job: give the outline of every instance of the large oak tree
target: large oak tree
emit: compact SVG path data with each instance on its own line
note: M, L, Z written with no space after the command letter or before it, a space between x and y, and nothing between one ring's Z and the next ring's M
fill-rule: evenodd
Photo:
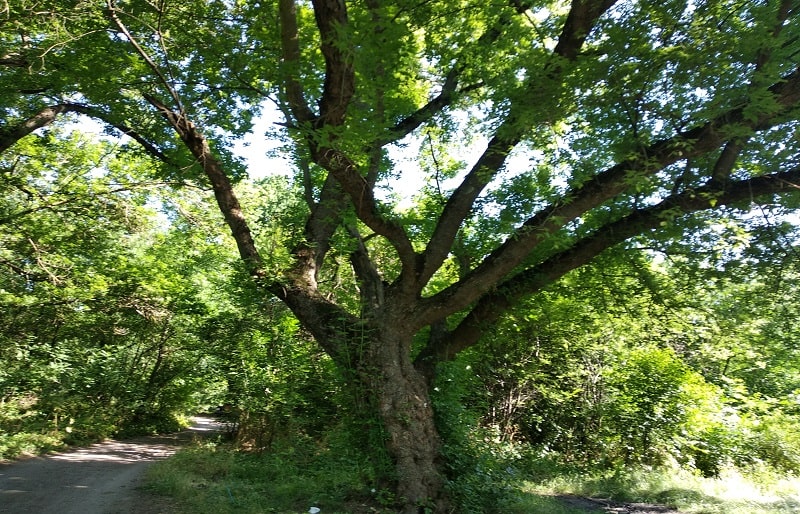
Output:
M335 362L366 387L388 433L386 444L396 463L398 492L408 513L432 502L445 507L437 435L429 394L437 365L476 343L512 306L608 249L638 235L662 232L693 212L714 210L724 213L762 203L789 202L797 195L800 88L798 4L792 0L557 0L437 1L330 0L259 2L133 0L17 0L0 12L0 91L3 125L0 129L0 152L65 112L89 116L130 137L130 146L152 155L157 173L209 185L251 274L264 292L282 299ZM232 185L245 171L225 146L248 131L252 116L266 105L275 106L284 118L274 135L288 144L307 207L305 222L289 245L292 264L276 271L260 252ZM415 208L401 209L385 188L418 186ZM406 157L417 143L425 181ZM341 252L349 254L350 274L339 270Z

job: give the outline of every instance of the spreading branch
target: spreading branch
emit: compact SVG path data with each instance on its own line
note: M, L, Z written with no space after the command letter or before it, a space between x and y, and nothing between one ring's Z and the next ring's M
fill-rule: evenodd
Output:
M562 200L543 209L530 218L480 264L459 282L422 302L424 314L417 318L427 324L467 307L505 277L542 243L568 223L629 189L637 177L650 176L679 161L705 155L716 150L726 142L726 130L733 126L755 132L765 130L784 120L800 103L800 71L796 70L792 74L770 88L782 110L753 119L744 117L744 107L731 110L700 126L655 143L644 149L641 155L624 161L600 173L577 189L566 194Z
M304 232L305 240L297 247L292 250L296 260L296 273L306 277L306 283L316 288L316 281L318 272L331 246L330 239L341 224L343 213L349 204L349 198L339 182L332 174L328 174L319 195L319 201L314 203L310 188L306 196L311 211L307 219Z
M571 7L554 50L554 54L571 61L577 57L586 39L602 14L606 13L618 0L572 0Z
M117 122L100 110L82 104L70 103L64 103L45 107L30 117L13 126L0 129L0 154L6 151L18 141L38 129L52 124L59 115L70 113L82 114L99 120L134 140L150 155L167 164L174 165L172 161L152 143L136 131L124 124Z
M283 84L289 108L298 125L302 126L315 119L315 115L309 107L302 86L297 78L297 74L301 56L297 20L296 5L294 0L279 0L279 12L281 43L284 75Z
M317 126L337 127L342 125L345 119L346 113L355 90L355 73L353 65L353 50L345 35L348 24L346 5L343 0L313 0L315 20L321 37L321 49L325 62L325 77L322 94L319 103L320 114Z
M447 202L424 254L424 263L417 286L420 291L442 264L449 254L455 239L464 221L471 211L478 197L503 166L512 149L522 140L523 135L537 120L521 120L517 108L513 103L508 117L496 130L485 151ZM574 60L586 38L601 16L614 4L616 0L574 0L558 42L553 52L554 56L545 72L552 83L564 69L560 64L564 60ZM528 84L529 94L533 96L541 85L535 81Z
M361 299L361 305L371 307L369 310L375 311L383 305L385 301L385 285L379 273L370 257L363 238L354 227L348 227L348 231L351 237L356 243L356 247L351 253L350 258L351 264L358 280Z
M669 196L654 206L634 210L627 215L600 228L578 241L569 248L555 254L540 263L521 272L502 282L489 293L480 298L464 319L447 337L423 350L417 360L418 367L429 369L432 363L452 359L459 352L477 343L485 331L522 300L556 281L567 273L588 263L604 251L635 236L661 228L666 217L677 210L684 214L740 204L744 201L759 204L770 203L775 195L800 190L800 166L787 171L743 180L712 184Z
M80 112L85 108L77 104L57 104L59 105L47 106L32 116L13 126L0 128L0 154L6 151L18 141L38 129L49 125L53 123L58 115L70 112Z
M127 27L122 21L118 14L121 11L117 8L115 0L107 0L108 15L129 42L167 90L182 116L185 115L185 110L179 95L160 67L132 34Z
M331 148L317 149L313 160L330 172L350 198L358 218L377 234L383 236L393 245L402 263L404 271L416 269L416 255L408 235L400 224L386 217L379 211L378 202L374 196L374 191L369 185L367 179L360 174L355 163L341 151Z
M204 172L211 184L219 207L233 236L242 259L247 266L250 273L259 281L264 279L267 274L264 266L264 262L255 245L250 228L245 218L240 204L222 164L211 150L207 140L196 126L182 113L175 112L155 97L151 95L145 95L145 99L168 121L188 149L201 165Z

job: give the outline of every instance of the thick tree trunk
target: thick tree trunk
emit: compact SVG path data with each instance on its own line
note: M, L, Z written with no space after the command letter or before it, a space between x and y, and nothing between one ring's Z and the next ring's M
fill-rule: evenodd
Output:
M407 341L397 339L397 335L387 335L385 330L382 338L365 357L366 368L372 370L364 377L377 401L380 416L388 435L387 448L395 461L397 476L397 495L402 504L402 512L406 514L417 514L427 508L442 512L447 511L447 502L443 492L444 479L439 468L441 441L434 422L434 415L425 378L413 366L409 355L410 335Z

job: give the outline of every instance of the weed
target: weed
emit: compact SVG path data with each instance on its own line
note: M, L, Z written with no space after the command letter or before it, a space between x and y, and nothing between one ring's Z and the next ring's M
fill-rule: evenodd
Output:
M372 493L374 484L370 483L372 473L365 457L349 450L347 459L342 458L343 452L338 452L302 437L297 439L277 450L255 454L239 452L228 446L205 445L184 449L171 458L151 466L147 480L148 488L154 492L174 497L188 512L222 514L229 512L258 513L270 513L307 512L310 507L318 507L324 513L347 512L382 512L386 502L392 499L384 488Z
M765 469L752 470L747 475L735 469L724 469L718 478L706 478L679 468L652 469L645 467L639 467L600 472L557 473L547 478L541 475L537 482L525 482L523 492L542 495L571 494L583 496L609 498L619 501L631 501L663 504L675 507L684 513L709 514L788 514L797 512L800 505L800 478L780 475Z

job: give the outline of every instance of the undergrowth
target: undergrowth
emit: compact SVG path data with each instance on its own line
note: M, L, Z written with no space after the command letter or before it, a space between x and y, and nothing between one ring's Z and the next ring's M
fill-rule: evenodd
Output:
M309 439L297 438L290 443L260 454L250 454L237 451L225 444L202 443L188 448L150 468L147 488L155 493L172 497L181 507L178 512L203 514L250 513L303 513L316 506L322 514L392 513L395 499L388 488L376 485L374 471L366 454L334 448ZM588 471L560 466L545 460L521 456L514 467L488 470L484 466L495 458L482 459L474 477L463 476L458 487L475 486L484 491L495 485L504 489L500 512L511 514L575 514L587 511L564 503L559 496L573 495L607 499L619 502L643 502L669 506L687 514L795 514L800 512L800 478L781 475L767 469L752 469L746 473L728 468L717 478L707 478L679 468L652 469L641 467L607 471ZM456 507L455 512L479 512L473 504ZM511 473L519 474L511 490L508 477Z
M147 477L148 489L155 493L174 497L182 506L182 511L200 514L249 513L293 513L308 512L311 507L319 508L324 514L393 512L388 507L395 499L388 489L377 485L372 467L365 455L352 451L335 451L310 439L297 438L291 443L269 452L249 453L237 451L225 444L204 443L182 450L170 459L157 463L149 469Z
M556 496L566 494L608 499L620 502L634 502L651 503L669 506L687 514L795 514L800 512L800 478L777 473L767 468L754 467L748 470L726 469L716 478L708 478L678 467L651 468L641 467L592 472L568 471L562 468L546 473L547 465L540 463L540 469L522 487L522 493Z

